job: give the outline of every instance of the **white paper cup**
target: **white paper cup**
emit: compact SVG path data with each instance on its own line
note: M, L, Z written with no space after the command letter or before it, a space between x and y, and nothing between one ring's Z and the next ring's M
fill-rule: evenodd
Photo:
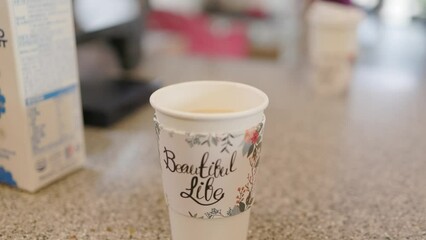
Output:
M170 220L173 240L243 240L247 238L250 210L254 200L255 178L259 162L265 118L263 111L268 106L268 97L262 91L250 86L232 82L201 81L183 83L165 87L155 92L150 99L151 104L155 109L155 120L159 146L159 150L165 196L169 207Z

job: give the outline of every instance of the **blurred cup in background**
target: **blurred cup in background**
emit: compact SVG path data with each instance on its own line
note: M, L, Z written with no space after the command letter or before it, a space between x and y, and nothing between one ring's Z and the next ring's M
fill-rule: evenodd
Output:
M316 1L311 7L308 13L309 35L308 44L310 63L312 67L312 79L314 88L317 92L327 94L340 94L346 92L348 88L352 69L352 65L357 56L358 50L357 32L358 26L363 17L363 12L355 7L328 2Z

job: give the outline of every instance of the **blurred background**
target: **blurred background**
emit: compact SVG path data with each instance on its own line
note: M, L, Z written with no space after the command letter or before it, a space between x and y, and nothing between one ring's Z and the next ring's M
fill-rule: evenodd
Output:
M252 211L249 239L263 240L280 239L375 239L386 240L405 239L426 240L426 160L426 113L424 105L426 99L426 0L342 0L338 1L282 0L73 0L85 124L107 128L87 126L85 132L88 161L84 169L31 197L0 188L0 227L0 238L9 234L44 233L38 239L83 239L170 239L167 210L162 189L156 138L152 121L154 110L147 104L150 94L158 87L185 81L206 80L234 81L252 85L264 91L270 97L270 104L265 113L267 117L255 206Z
M74 0L80 70L82 81L86 123L107 126L115 122L147 101L147 97L143 98L122 96L147 96L159 86L137 86L141 82L163 81L163 85L175 82L206 79L240 81L245 82L244 78L254 76L243 72L268 73L256 75L259 81L268 81L268 77L280 78L284 81L297 81L313 94L336 97L346 96L359 80L366 88L389 89L400 92L417 86L419 78L424 77L426 58L426 0L351 0L331 1L297 0L180 0ZM105 88L108 95L97 96L92 93L108 82L114 81ZM113 98L117 106L98 106L105 104L104 98ZM95 120L109 115L111 119L104 123ZM127 109L117 116L112 116L121 109Z

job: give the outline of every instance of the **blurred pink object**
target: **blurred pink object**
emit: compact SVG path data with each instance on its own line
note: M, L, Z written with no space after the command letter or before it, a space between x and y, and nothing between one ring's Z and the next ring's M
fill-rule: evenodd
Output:
M187 38L189 45L189 52L197 54L203 54L211 56L222 56L242 58L247 57L249 52L249 42L247 36L247 28L246 24L239 22L232 22L225 20L214 20L205 15L198 15L186 16L164 11L152 11L148 17L148 27L154 29L161 29L176 32Z

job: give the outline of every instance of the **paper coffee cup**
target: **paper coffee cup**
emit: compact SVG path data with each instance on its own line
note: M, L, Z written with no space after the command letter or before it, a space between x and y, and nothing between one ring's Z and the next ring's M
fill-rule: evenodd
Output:
M170 220L173 240L207 240L212 239L233 240L246 239L249 220L250 210L254 202L255 194L256 173L259 166L265 120L264 111L268 104L268 98L265 93L251 86L232 82L200 81L183 83L165 87L155 92L150 99L151 104L155 109L155 128L157 132L164 191L169 210Z

